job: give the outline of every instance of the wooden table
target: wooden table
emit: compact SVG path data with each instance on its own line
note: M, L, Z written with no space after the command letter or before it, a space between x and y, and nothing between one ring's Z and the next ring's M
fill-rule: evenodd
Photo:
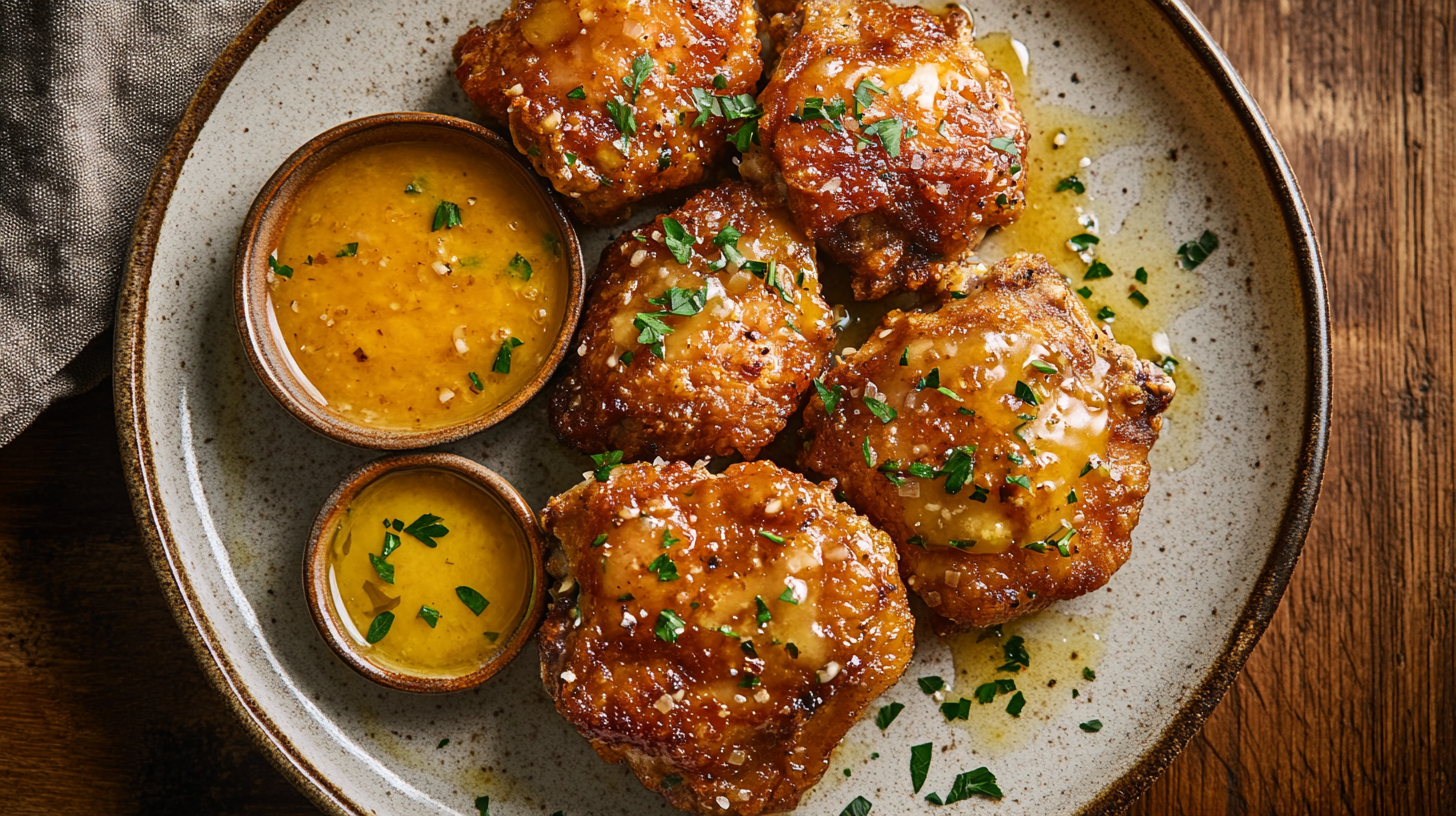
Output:
M1456 307L1456 0L1190 0L1261 102L1300 177L1325 250L1333 309L1335 378L1334 429L1323 499L1303 557L1277 616L1231 691L1181 756L1133 809L1138 814L1349 813L1431 814L1456 807L1456 482L1456 431L1453 427L1453 311ZM203 676L171 617L138 537L123 484L107 385L53 409L0 456L0 813L303 814L315 811L256 751Z

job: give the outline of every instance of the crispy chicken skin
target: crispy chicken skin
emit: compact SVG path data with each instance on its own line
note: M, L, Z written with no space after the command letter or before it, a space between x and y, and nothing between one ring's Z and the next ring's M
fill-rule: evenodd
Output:
M828 373L826 383L844 392L832 414L816 396L805 409L805 432L811 438L799 457L801 466L838 479L849 501L896 541L905 582L927 602L939 634L997 624L1101 587L1126 560L1149 480L1148 454L1162 426L1161 415L1175 394L1172 378L1099 330L1069 286L1040 255L1019 254L1002 261L975 281L976 287L932 313L891 312L871 339ZM873 399L897 413L888 423L872 413Z
M1023 206L1028 132L1004 73L992 69L972 41L973 24L962 10L951 8L943 18L918 7L901 7L879 0L803 0L792 15L775 16L772 28L782 53L759 100L765 112L759 124L761 144L742 162L743 175L786 196L796 220L831 256L851 268L856 299L875 299L901 290L916 290L937 278L935 262L974 249L989 228L1016 220ZM896 118L902 134L896 151L876 134L877 122ZM856 108L855 91L867 80L884 94L865 87L859 97L872 101L867 109ZM816 115L816 102L821 111L843 102L844 115Z
M627 762L647 788L661 792L673 806L703 814L757 814L790 810L825 771L832 751L868 704L897 680L913 657L913 623L890 539L827 490L769 462L736 463L720 475L679 462L658 466L642 463L617 467L603 484L589 480L550 501L542 521L561 547L550 560L551 571L571 589L557 595L539 635L543 682L561 712L609 763Z
M692 90L715 88L714 77L725 77L718 95L752 94L762 71L757 13L752 0L645 0L633 4L611 0L515 0L502 17L487 26L471 28L455 45L456 77L468 96L491 118L508 127L516 146L565 198L577 216L592 224L611 224L627 216L633 203L645 197L699 183L726 152L725 138L743 124L715 115L697 127ZM636 130L622 151L622 133L608 109L608 101L630 105ZM636 98L624 77L632 77L633 61L645 53L654 62ZM569 96L579 86L582 99Z
M567 371L551 396L551 420L556 433L566 443L588 453L622 450L627 459L690 459L738 452L751 459L780 432L800 404L802 395L827 365L835 335L831 310L821 298L814 249L781 207L765 208L747 184L731 181L694 197L677 210L622 238L605 250ZM673 304L663 298L669 289L697 291L697 299L658 319L671 330L660 342L660 358L637 321L640 314L661 313ZM698 240L686 265L677 261L667 241L666 219L673 219ZM716 247L713 239L730 226L741 233L735 244L749 268L731 262L714 271L734 246Z

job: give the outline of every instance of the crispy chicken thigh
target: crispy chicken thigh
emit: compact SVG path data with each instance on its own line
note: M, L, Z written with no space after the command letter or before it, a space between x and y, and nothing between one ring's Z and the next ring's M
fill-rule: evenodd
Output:
M726 139L749 120L728 118L741 109L712 102L713 112L699 125L694 93L731 97L754 92L762 69L757 31L758 17L752 0L646 0L631 4L618 0L516 0L499 20L470 30L455 44L456 77L468 96L493 119L509 128L516 146L565 198L578 216L593 224L611 224L627 216L633 203L645 197L699 183L726 154Z
M825 771L832 750L866 707L904 672L913 653L913 622L889 538L823 488L769 462L736 463L720 475L679 463L621 465L599 482L590 479L549 502L542 523L561 545L549 565L563 583L539 635L543 681L560 711L609 763L626 762L649 789L661 792L674 806L704 814L755 814L790 810Z
M973 41L971 20L956 7L941 17L919 7L902 7L880 0L803 0L792 14L775 17L772 28L782 53L759 102L765 111L759 126L761 145L743 160L743 175L784 195L799 225L837 260L852 268L855 297L862 300L919 288L937 279L937 260L952 259L976 246L989 228L1015 220L1024 205L1027 130L1005 74L991 68Z
M731 181L692 198L678 210L618 240L605 251L583 319L577 347L551 399L551 420L560 439L587 453L622 450L627 459L691 459L738 452L751 459L782 430L812 382L826 367L835 335L831 310L820 296L814 249L781 207L765 208L748 185ZM683 264L674 253L674 224L684 231L675 251L692 256Z
M1101 331L1063 279L1041 256L1019 254L996 265L966 295L930 313L892 312L866 343L825 376L827 387L842 396L827 414L823 399L811 398L805 412L805 431L811 439L799 457L803 467L838 479L849 501L896 541L905 582L927 602L940 634L996 624L1101 587L1130 555L1130 538L1148 488L1148 456L1175 390L1171 377Z

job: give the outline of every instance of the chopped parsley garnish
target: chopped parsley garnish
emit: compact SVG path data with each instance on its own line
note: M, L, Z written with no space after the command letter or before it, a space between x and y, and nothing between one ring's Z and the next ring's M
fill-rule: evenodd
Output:
M401 545L401 539L394 533L390 532L386 532L382 550L380 558L387 558L390 554Z
M861 132L868 136L878 137L882 146L891 158L899 156L904 125L898 118L890 117L875 122L862 128Z
M335 258L350 257L357 256L358 242L352 242L347 244L336 254Z
M758 535L771 541L777 544L783 544L785 540L782 536L773 533L765 530L759 530Z
M911 475L919 478L930 479L935 478L937 474L935 469L923 463L915 462L908 465L906 469Z
M899 360L899 366L909 366L908 355L908 346L902 350L902 354Z
M460 211L457 204L447 201L441 201L434 214L431 231L437 231L442 228L450 229L462 224Z
M631 64L628 76L622 77L621 81L631 92L631 102L635 104L639 93L646 79L650 74L655 64L651 56L645 52L636 57Z
M686 622L671 609L664 609L659 614L655 628L655 633L658 638L668 643L676 643L679 634L685 630Z
M367 642L371 644L375 644L384 638L389 632L395 617L392 612L386 611L381 613L373 619L366 635Z
M738 685L742 688L755 688L761 685L761 681L759 677L751 673L745 672Z
M736 639L740 639L742 637L735 632L730 627L725 624L718 627L717 631L726 636Z
M1079 724L1079 728L1085 732L1091 733L1095 733L1101 730L1102 724L1099 719L1094 719Z
M1187 242L1180 246L1177 252L1179 266L1185 270L1192 270L1205 261L1219 246L1219 239L1212 232L1205 230L1197 240Z
M898 415L896 410L882 401L871 397L866 396L863 401L869 409L882 423L887 424L894 420Z
M1140 283L1146 284L1148 281L1148 273L1144 267L1139 267L1134 274L1135 279Z
M936 475L945 475L946 479L943 488L947 494L954 495L958 493L971 476L974 464L975 446L964 446L954 448Z
M1015 476L1006 476L1006 484L1020 486L1029 491L1033 489L1027 475L1017 475Z
M885 731L893 722L905 707L902 703L894 702L889 705L880 708L876 717L876 723L881 731Z
M1071 489L1067 496L1067 504L1072 504L1077 503L1078 499L1075 489Z
M858 796L842 810L840 816L867 816L870 812L873 804L861 796Z
M664 148L659 154L657 165L657 170L661 171L671 166L672 160L672 153L670 149Z
M1100 238L1094 235L1083 233L1070 238L1068 242L1076 252L1083 252L1092 246L1100 243Z
M875 468L875 458L874 453L870 445L869 437L866 436L863 441L862 446L863 457L867 467L871 468Z
M477 617L481 614L491 602L478 592L469 586L456 586L456 592L457 596L471 611Z
M680 577L675 563L666 553L662 553L652 562L647 567L648 571L657 573L660 582L667 582L676 580Z
M631 364L635 356L633 352L629 350L630 351L623 352L619 359L625 367Z
M614 143L623 153L627 152L631 136L635 134L637 126L633 109L630 104L624 103L618 97L606 101L605 105L609 117L621 135L621 139Z
M1032 389L1025 382L1018 380L1015 387L1014 391L1016 398L1024 403L1034 406L1040 406L1040 399Z
M468 377L472 385L472 388L477 392L483 392L483 384L476 372L472 371L468 373Z
M924 377L917 382L917 390L922 390L926 388L938 388L940 385L940 375L939 368L935 367Z
M791 658L797 660L799 656L799 650L796 644L790 642L785 645L785 649L789 654Z
M511 368L512 350L524 344L517 337L511 337L502 342L492 367L493 372L505 374L510 374Z
M608 533L601 533L593 540L590 546L596 548L603 546L608 540Z
M566 94L566 99L579 100L583 100L586 98L586 94L584 90L584 87L579 85Z
M836 385L831 388L825 385L822 380L815 378L812 382L821 400L826 414L833 414L837 407L843 391L842 387Z
M660 314L680 316L690 316L699 313L705 306L707 293L706 286L697 290L673 287L668 289L660 296L656 298L649 298L647 302L664 307Z
M431 514L424 514L402 530L431 548L437 546L436 538L441 537L449 533L449 529L439 523L441 518Z
M974 501L986 504L989 493L988 488L979 485L975 485L972 494L969 498Z
M938 806L944 804L944 803L936 792L931 792L925 797L925 801L929 802Z
M948 805L968 798L974 794L979 794L996 799L1003 799L1003 793L997 785L995 776L984 766L971 771L959 774L945 800L944 804Z
M619 449L598 454L591 454L590 457L596 466L593 476L597 482L602 483L608 481L611 471L622 465L624 454Z
M528 147L526 152L529 157L535 158L540 156L539 149L535 144Z
M928 695L944 689L945 685L944 680L938 676L928 676L917 679L917 682L922 692Z
M1084 286L1075 290L1080 297L1087 299L1091 297L1093 293L1089 287Z
M394 565L390 564L383 558L372 553L368 553L368 557L373 567L380 579L389 584L395 584Z
M779 596L779 600L787 602L795 605L799 605L802 599L797 596L793 585L789 585L785 587L784 592Z
M671 218L663 218L664 242L679 263L687 264L692 254L692 249L695 239L679 222Z
M771 612L760 595L755 597L756 611L756 620L758 624L762 625L772 620Z
M673 537L671 527L664 529L661 540L661 548L665 550L678 543L681 543L681 539Z
M1011 156L1013 158L1019 158L1020 154L1014 138L1005 136L992 138L990 141L990 147L995 150Z
M1008 703L1005 711L1012 716L1019 718L1026 702L1023 692L1017 691Z
M712 244L716 247L735 246L741 236L741 232L730 224L722 227L712 240Z
M508 264L508 270L511 275L518 277L524 280L530 280L533 272L530 262L521 253L516 253Z
M663 342L667 334L671 333L672 329L656 313L642 313L638 312L633 322L634 327L639 328L638 342L648 346L650 352L661 359L665 359L665 354Z
M1058 373L1057 367L1047 362L1038 359L1034 359L1028 362L1029 366L1042 373L1050 375L1054 375Z
M815 97L805 99L803 106L795 115L802 121L819 121L821 129L831 133L844 130L839 120L846 114L846 105L842 100L836 99L826 103L824 99Z
M577 158L575 154L569 152L564 154L564 159L567 166L573 166L576 164Z
M944 386L938 386L935 391L957 402L963 402L963 399L954 391Z
M1115 319L1115 312L1110 308L1106 306L1103 306L1096 315L1097 319L1109 322Z
M1084 276L1083 280L1093 280L1112 277L1112 271L1106 264L1100 261L1094 261L1088 268Z
M873 105L875 95L884 95L889 92L871 80L866 78L859 81L854 90L853 95L855 106L854 115L858 118Z
M962 697L958 701L941 703L940 708L947 721L959 720L967 720L969 717L971 699Z
M1008 671L1012 672L1019 671L1018 666L1029 667L1029 655L1025 647L1024 639L1020 635L1010 637L1003 646L1003 652L1006 663L998 668L998 671Z
M983 704L989 704L998 695L1016 691L1015 680L1002 678L981 685L976 688L975 693L978 703Z
M1167 356L1160 365L1163 370L1170 376L1174 374L1179 364L1178 360Z
M740 649L747 655L751 657L757 658L758 656L756 648L751 640L742 640L740 644Z
M450 738L443 738L437 745L437 750L446 747L450 742Z
M1148 298L1140 291L1136 289L1133 289L1128 296L1128 299L1138 303L1140 306L1145 307L1149 304Z
M489 816L489 804L490 800L488 796L484 796L482 797L477 797L474 804L479 812L479 816Z
M1075 175L1071 175L1059 181L1056 187L1056 192L1068 191L1072 191L1076 194L1080 195L1085 193L1085 184Z
M293 270L291 266L284 265L278 262L276 256L271 255L267 258L270 270L277 275L286 278L291 278L293 274Z
M1096 673L1089 667L1084 667L1082 671L1082 675L1086 680L1093 681L1096 679Z
M926 780L933 755L933 743L928 743L911 746L910 770L914 793L918 793Z
M418 617L422 618L431 628L435 628L440 616L439 611L427 606L422 605L418 613Z

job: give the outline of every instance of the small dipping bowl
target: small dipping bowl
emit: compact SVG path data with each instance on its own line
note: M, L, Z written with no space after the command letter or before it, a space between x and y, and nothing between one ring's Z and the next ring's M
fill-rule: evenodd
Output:
M458 692L481 684L511 661L536 631L545 604L544 537L535 513L515 489L498 474L470 460L446 452L385 456L351 472L331 495L315 520L304 557L304 590L310 612L326 643L343 661L370 680L392 689L415 692Z
M417 449L461 439L496 424L522 406L542 388L566 354L583 308L585 278L578 235L560 205L509 144L489 130L462 119L429 113L389 113L353 120L316 136L286 160L258 193L244 224L234 261L235 312L246 354L265 387L292 415L317 432L341 442L378 450Z

